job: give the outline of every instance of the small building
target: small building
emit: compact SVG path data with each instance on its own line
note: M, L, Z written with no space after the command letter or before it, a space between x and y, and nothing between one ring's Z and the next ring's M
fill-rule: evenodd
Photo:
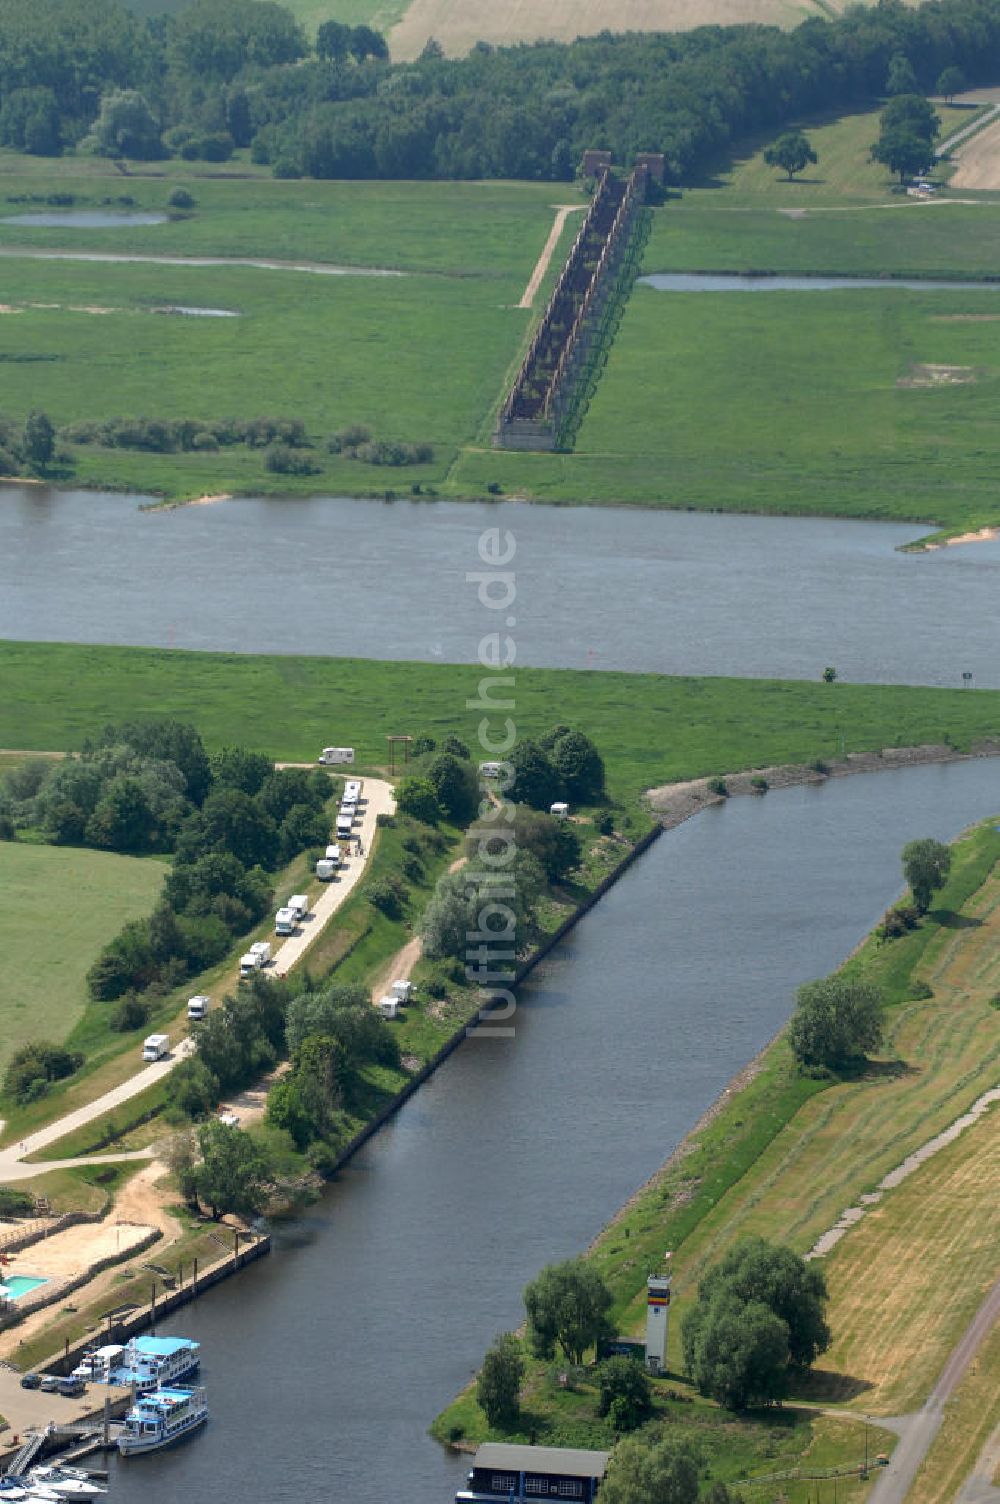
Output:
M647 174L649 179L660 184L664 183L666 161L665 154L658 152L644 152L636 154L635 165L636 170Z
M591 1504L607 1468L609 1453L602 1451L485 1442L478 1449L467 1480L467 1488L456 1493L456 1504L527 1504L540 1499L577 1500L584 1504Z
M610 169L612 162L612 153L605 150L589 149L584 152L580 170L582 175L597 178Z

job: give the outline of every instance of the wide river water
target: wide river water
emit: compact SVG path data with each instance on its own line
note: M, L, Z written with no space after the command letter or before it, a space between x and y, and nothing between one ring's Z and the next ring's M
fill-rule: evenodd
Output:
M204 649L466 662L474 659L485 615L465 574L477 568L477 539L487 526L511 530L516 540L518 662L539 666L816 679L828 663L852 681L960 685L968 672L976 685L1000 687L1000 658L989 625L1000 597L1000 542L992 541L916 554L898 552L926 528L867 522L499 503L471 504L401 500L391 503L336 498L249 499L169 510L141 511L140 497L12 486L0 488L0 638L137 644Z
M545 1262L580 1251L627 1196L655 1170L732 1076L783 1025L799 982L828 972L849 952L900 888L899 849L913 835L950 838L969 822L1000 810L1000 763L983 762L885 772L729 802L664 835L536 973L521 993L513 1040L469 1039L352 1163L309 1216L276 1238L274 1255L203 1297L168 1325L203 1342L213 1420L203 1435L174 1451L113 1466L112 1493L118 1504L173 1504L180 1500L328 1501L332 1504L448 1504L468 1462L445 1451L424 1434L431 1419L468 1380L495 1333L520 1322L520 1290Z

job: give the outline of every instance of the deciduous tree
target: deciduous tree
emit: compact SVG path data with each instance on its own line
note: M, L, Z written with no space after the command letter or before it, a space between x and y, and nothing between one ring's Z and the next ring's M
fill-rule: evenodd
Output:
M792 181L794 175L804 170L807 165L817 163L818 157L807 136L800 129L783 133L764 153L764 160L767 165L779 167L786 172L788 181Z
M529 1342L538 1357L552 1357L557 1343L570 1363L581 1364L586 1351L611 1334L609 1315L612 1302L611 1294L597 1270L583 1259L573 1259L546 1267L524 1290L524 1300L529 1326Z
M934 893L943 886L949 874L951 862L951 852L948 846L932 838L924 838L908 842L901 853L904 876L913 894L915 903L921 914L926 913L929 907Z
M519 1411L519 1391L524 1373L524 1363L519 1339L513 1332L499 1334L486 1354L477 1380L476 1398L492 1427L509 1428L517 1422Z
M789 1041L794 1054L801 1065L839 1069L854 1064L880 1045L883 1032L883 1011L880 990L872 984L839 975L802 985L798 990L796 1010L789 1031Z

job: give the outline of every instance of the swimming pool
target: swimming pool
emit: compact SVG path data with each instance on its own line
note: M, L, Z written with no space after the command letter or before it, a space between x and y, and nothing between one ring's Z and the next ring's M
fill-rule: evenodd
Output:
M8 1298L15 1300L21 1298L48 1281L44 1278L29 1276L0 1274L0 1287L6 1291Z

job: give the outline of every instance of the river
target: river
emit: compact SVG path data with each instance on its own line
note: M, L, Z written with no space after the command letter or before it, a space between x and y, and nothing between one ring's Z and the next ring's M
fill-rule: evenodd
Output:
M464 575L476 566L476 539L488 525L512 530L517 541L518 661L537 666L815 679L830 663L849 681L961 685L964 672L979 686L1000 687L1000 661L983 623L993 620L1000 591L1000 541L915 554L897 551L927 529L885 523L500 503L468 504L404 500L389 503L340 498L252 499L154 512L140 510L141 497L11 486L0 488L0 639L80 641L206 649L462 662L475 657L483 613Z
M722 1088L787 1019L797 984L830 971L865 933L900 887L899 849L912 836L952 837L967 823L1000 809L1000 764L987 761L893 771L731 801L664 835L522 988L513 1040L469 1040L356 1158L310 1214L277 1237L274 1255L200 1299L168 1325L203 1342L213 1418L204 1434L173 1452L113 1466L112 1491L117 1504L152 1504L221 1497L260 1503L323 1500L346 1504L447 1504L467 1464L426 1438L426 1425L468 1379L495 1333L520 1322L520 1290L545 1262L580 1251L629 1194L655 1170Z

